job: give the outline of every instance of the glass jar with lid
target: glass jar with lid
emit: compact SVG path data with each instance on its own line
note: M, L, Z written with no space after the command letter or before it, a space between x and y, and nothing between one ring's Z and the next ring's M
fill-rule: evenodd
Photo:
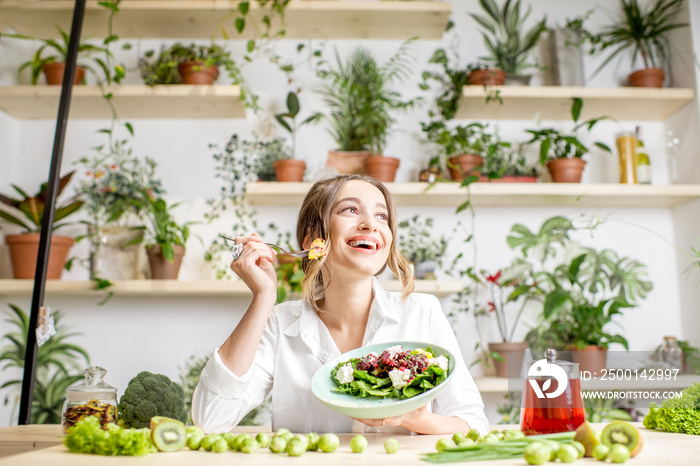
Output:
M99 366L91 366L84 370L85 381L79 383L69 387L66 391L66 400L63 407L62 416L62 423L64 432L85 417L92 415L98 417L102 426L111 423L116 423L117 417L117 389L105 383L103 379L107 371Z
M664 336L664 345L661 349L661 359L667 368L682 370L683 362L683 353L682 349L678 344L677 338L674 336Z

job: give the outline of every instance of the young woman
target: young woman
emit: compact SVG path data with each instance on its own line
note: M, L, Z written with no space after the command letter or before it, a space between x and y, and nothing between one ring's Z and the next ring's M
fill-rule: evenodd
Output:
M252 303L228 339L217 349L203 370L192 404L192 419L207 432L228 432L272 391L272 430L284 427L294 432L349 432L358 430L359 422L382 431L388 426L399 427L415 433L444 434L476 428L485 434L488 425L480 395L463 361L458 343L437 299L432 295L413 293L413 276L408 261L402 257L395 241L397 221L391 195L382 183L372 178L353 175L345 175L319 181L312 186L304 201L298 218L297 239L302 248L309 248L315 238L325 239L327 256L322 260L303 259L303 300L287 302L275 306L277 281L274 266L276 253L255 234L235 239L243 246L239 257L232 262L231 268L253 292ZM449 385L428 405L398 417L374 420L354 420L329 409L313 396L310 386L311 377L323 364L347 351L372 344L398 340L433 342L447 348L455 357L457 367ZM403 293L385 292L375 277L388 265L403 284Z

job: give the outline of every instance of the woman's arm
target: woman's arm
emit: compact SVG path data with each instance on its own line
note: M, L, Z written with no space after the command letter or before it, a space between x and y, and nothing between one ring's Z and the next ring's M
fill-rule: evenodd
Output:
M268 318L276 300L277 277L273 264L275 260L275 254L270 247L264 244L257 234L253 233L250 237L237 237L236 241L242 243L244 247L240 257L231 263L231 269L243 280L253 293L253 300L240 322L218 351L224 365L236 375L241 376L249 370L253 363L256 351Z

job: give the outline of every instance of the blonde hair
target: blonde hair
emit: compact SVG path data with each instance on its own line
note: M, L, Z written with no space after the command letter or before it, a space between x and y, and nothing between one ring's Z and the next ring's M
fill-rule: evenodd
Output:
M318 238L323 238L326 243L326 250L329 255L333 247L333 240L330 236L329 222L336 198L343 185L349 181L356 180L366 182L376 187L383 194L388 210L388 224L392 233L393 239L387 262L378 273L383 272L387 265L394 272L401 282L402 290L401 296L403 300L414 290L414 274L409 262L401 253L397 243L397 222L395 206L390 193L384 184L374 178L360 175L340 175L315 182L304 199L298 218L296 236L300 247L304 248L306 243ZM303 257L302 266L305 276L302 282L302 297L307 304L317 311L319 310L318 303L324 296L324 286L322 272L323 260L311 260Z

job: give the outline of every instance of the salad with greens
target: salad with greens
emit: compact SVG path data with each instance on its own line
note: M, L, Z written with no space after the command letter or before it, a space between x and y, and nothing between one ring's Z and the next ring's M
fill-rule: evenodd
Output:
M444 381L448 375L449 359L442 355L438 355L429 347L404 351L403 347L396 345L385 350L380 354L372 352L363 357L355 358L337 364L335 368L331 370L331 377L336 385L334 391L357 397L369 397L405 399L418 395L435 387Z

